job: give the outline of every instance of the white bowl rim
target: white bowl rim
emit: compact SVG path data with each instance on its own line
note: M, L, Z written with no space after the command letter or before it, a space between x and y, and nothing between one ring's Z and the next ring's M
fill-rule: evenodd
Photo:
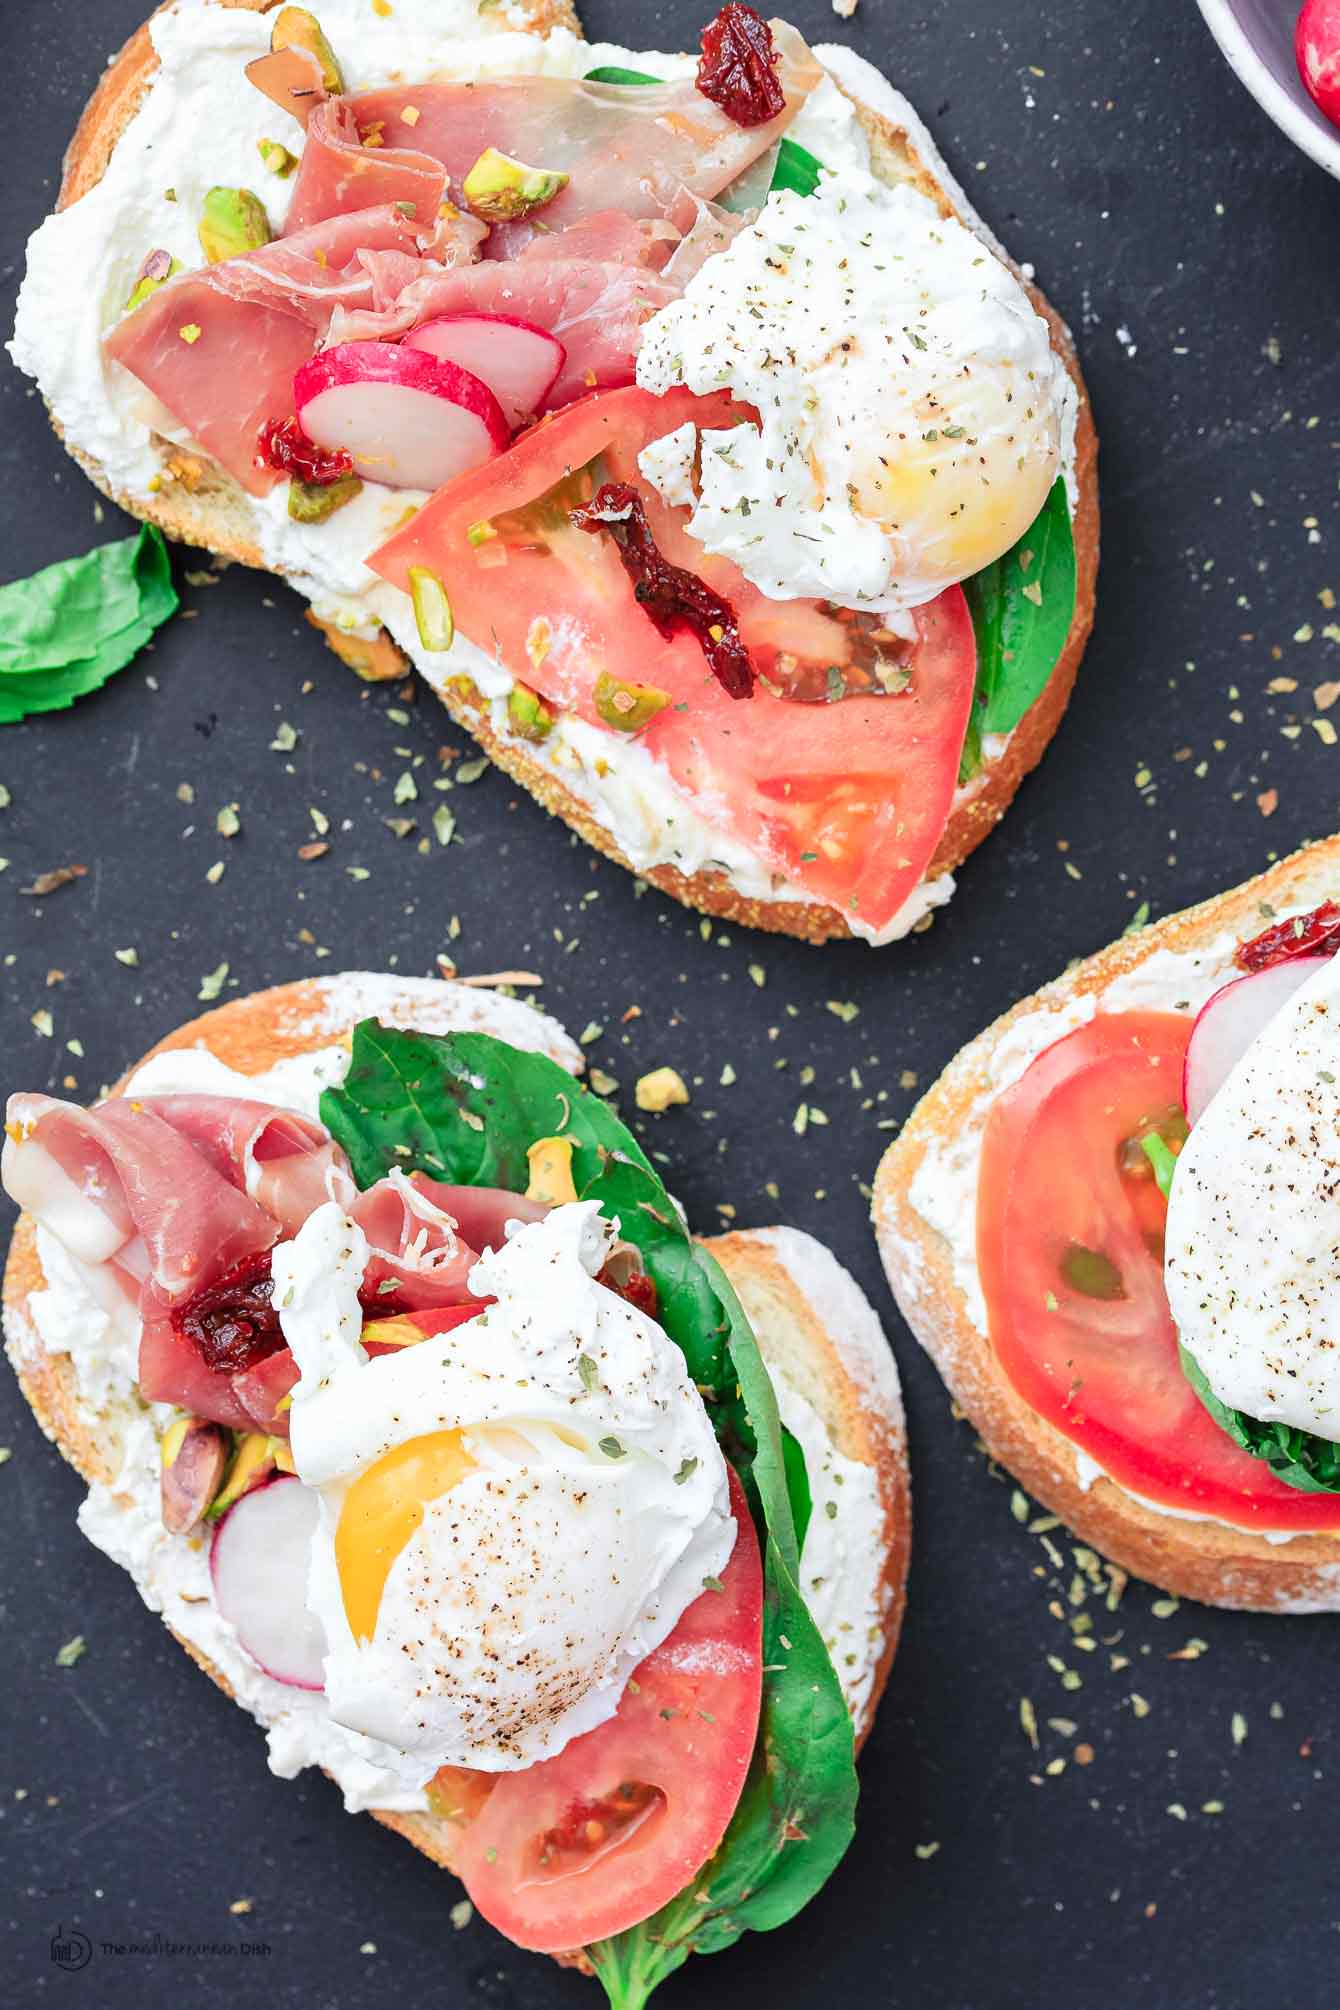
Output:
M1242 83L1273 120L1314 162L1340 179L1340 131L1333 132L1318 125L1317 117L1301 108L1257 52L1240 21L1231 0L1198 0L1199 8L1219 48Z

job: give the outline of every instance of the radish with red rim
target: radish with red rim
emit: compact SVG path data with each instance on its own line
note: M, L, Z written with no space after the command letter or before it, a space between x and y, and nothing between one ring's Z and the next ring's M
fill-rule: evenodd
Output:
M557 338L531 322L507 315L459 313L442 316L421 324L407 335L403 347L419 350L453 363L479 377L494 392L510 424L515 427L541 410L566 361L566 348Z
M319 352L296 372L293 390L299 418L307 435L323 448L350 452L356 472L364 479L392 487L432 491L507 449L511 432L497 396L477 375L422 350L381 341L343 343Z
M211 1546L210 1567L216 1603L222 1616L234 1626L240 1645L265 1673L280 1683L312 1692L324 1689L325 1634L319 1620L305 1608L308 1559L318 1515L318 1496L294 1476L281 1475L238 1499L218 1526Z
M1184 1064L1182 1091L1184 1110L1193 1125L1251 1044L1294 994L1328 959L1308 956L1278 963L1228 982L1207 1001L1194 1024Z

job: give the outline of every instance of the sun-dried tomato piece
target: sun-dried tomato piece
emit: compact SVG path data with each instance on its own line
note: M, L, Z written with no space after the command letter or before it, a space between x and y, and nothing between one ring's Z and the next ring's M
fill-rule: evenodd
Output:
M270 1252L266 1251L238 1261L215 1282L172 1309L173 1327L194 1344L204 1364L215 1372L240 1373L283 1348L285 1343L274 1305Z
M346 450L326 450L308 437L295 415L282 420L270 419L263 424L258 434L256 466L271 468L316 486L329 486L353 472L353 458Z
M740 637L736 615L729 603L694 574L667 561L656 546L639 494L627 483L605 483L587 505L570 512L574 526L592 533L606 532L614 538L636 598L663 637L668 640L683 626L694 634L714 675L731 698L744 699L751 697L757 671Z
M701 32L702 55L696 76L696 88L741 127L750 128L769 122L785 109L785 97L777 75L778 56L768 22L753 8L738 0L730 0Z
M1309 913L1275 924L1238 946L1233 959L1242 971L1256 972L1278 963L1301 957L1323 956L1340 952L1340 903L1328 899Z
M606 1265L597 1276L597 1282L605 1286L635 1308L654 1320L659 1320L659 1297L654 1280L643 1270L632 1270L623 1275L619 1274L612 1265Z

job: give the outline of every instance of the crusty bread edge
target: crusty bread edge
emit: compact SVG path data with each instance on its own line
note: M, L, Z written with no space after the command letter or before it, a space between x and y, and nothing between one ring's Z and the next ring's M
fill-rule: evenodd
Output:
M1034 283L1024 280L1033 303L1048 325L1053 346L1074 382L1079 402L1075 470L1078 498L1073 527L1076 558L1076 602L1067 641L1043 693L952 811L925 876L929 880L957 869L1003 815L1024 777L1039 761L1065 711L1092 625L1099 550L1097 441L1089 402L1070 331ZM248 522L246 497L215 465L163 442L165 486L151 504L114 492L96 461L66 441L68 449L97 486L127 512L154 521L170 537L211 550L220 557L265 569ZM133 35L107 71L86 108L66 155L58 207L66 207L97 184L157 65L146 23ZM817 943L853 934L844 914L820 902L758 899L741 893L721 871L705 870L686 875L668 864L642 869L640 876L680 903L720 919ZM486 702L467 692L446 687L437 691L453 718L476 738L492 760L593 847L632 872L637 870L587 803L520 743L495 731ZM957 213L911 131L853 99L872 146L875 170L884 180L908 179L948 214ZM568 0L531 0L529 27L538 34L557 24L581 31ZM262 13L278 0L221 0Z
M1159 951L1196 951L1226 932L1247 937L1265 925L1259 907L1309 907L1340 892L1340 836L1315 843L1247 882L1106 947L1013 1008L961 1051L921 1102L880 1161L871 1210L880 1251L899 1309L991 1454L1085 1541L1130 1572L1183 1596L1226 1607L1274 1612L1340 1610L1340 1536L1300 1534L1281 1544L1216 1523L1177 1518L1148 1508L1103 1476L1086 1489L1078 1485L1073 1445L1017 1394L976 1324L957 1280L948 1243L913 1209L910 1190L927 1150L966 1133L980 1137L992 1091L992 1059L1001 1041L1021 1018L1042 1009L1060 1011L1076 997L1101 995Z
M864 1741L893 1658L902 1616L910 1543L910 1499L905 1430L890 1356L893 1398L886 1408L875 1404L843 1333L829 1325L768 1245L766 1232L739 1231L708 1244L743 1294L759 1276L785 1301L796 1334L820 1356L815 1371L831 1390L837 1447L849 1457L877 1465L884 1510L885 1645L870 1703L856 1731ZM80 1398L75 1370L68 1356L46 1354L38 1342L27 1301L44 1283L33 1220L24 1214L15 1227L3 1280L4 1322L20 1386L42 1430L87 1482L115 1485L116 1458L96 1415ZM227 1065L243 1073L261 1073L283 1058L329 1044L344 1032L331 1017L331 1000L338 992L339 978L306 979L234 1000L183 1025L150 1048L150 1055L203 1044ZM451 1821L425 1814L373 1811L377 1820L397 1832L440 1866L451 1871L457 1831ZM194 1644L173 1633L191 1657L227 1695L233 1694L227 1678ZM758 1336L767 1355L768 1334Z

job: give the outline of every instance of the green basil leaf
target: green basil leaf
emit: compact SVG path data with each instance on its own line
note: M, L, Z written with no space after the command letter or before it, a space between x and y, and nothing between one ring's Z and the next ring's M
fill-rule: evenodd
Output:
M824 165L812 153L784 135L778 145L777 158L770 189L772 193L789 190L806 197L814 194Z
M625 86L652 85L665 80L616 65L597 66L584 75L584 81L602 84Z
M1246 1452L1264 1461L1281 1482L1304 1492L1340 1493L1340 1444L1281 1422L1264 1422L1226 1405L1214 1394L1198 1362L1185 1346L1179 1348L1181 1367L1197 1396L1217 1424Z
M1010 551L964 583L977 641L978 663L972 718L978 735L1012 731L1041 694L1062 652L1073 617L1076 588L1076 567L1072 527L1064 482L1058 478L1036 520ZM980 739L976 760L980 766Z
M1159 1131L1151 1131L1140 1138L1140 1145L1153 1170L1155 1181L1165 1202L1170 1196L1172 1181L1176 1165L1176 1157Z
M803 1447L786 1425L782 1424L781 1433L784 1470L798 1549L802 1555L812 1513L812 1495Z
M0 587L0 723L13 723L31 714L67 707L127 665L178 605L165 543L156 527L145 525L136 534L73 559L58 562L29 578Z
M680 1894L652 1918L586 1950L615 2010L642 2010L653 1990L692 1953L713 1953L733 1944L747 1930L766 1931L786 1923L814 1896L840 1860L853 1836L857 1790L851 1720L829 1657L794 1578L770 1539L765 1550L764 1663L772 1672L765 1679L759 1741L740 1802L716 1853Z

